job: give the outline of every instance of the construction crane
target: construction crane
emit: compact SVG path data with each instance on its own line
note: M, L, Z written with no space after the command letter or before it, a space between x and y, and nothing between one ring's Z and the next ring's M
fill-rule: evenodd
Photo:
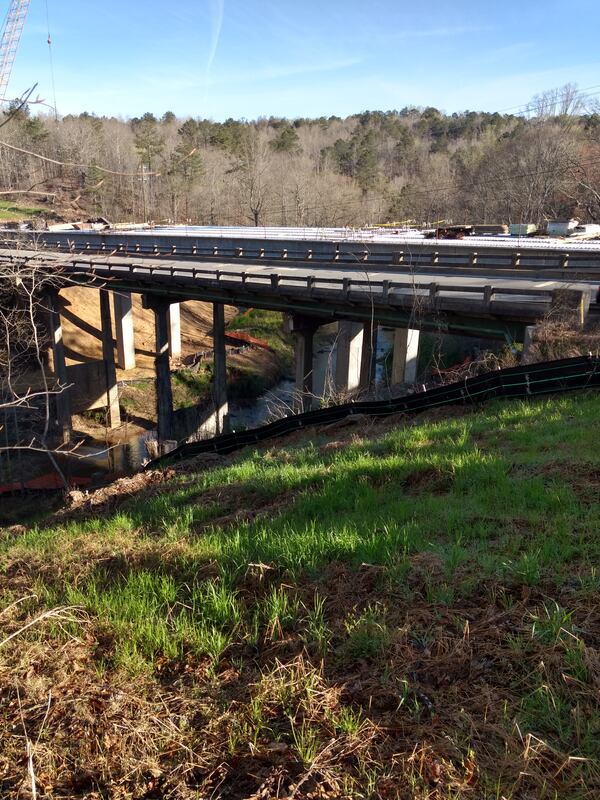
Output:
M3 25L0 41L0 100L6 99L6 94L16 54L31 0L12 0Z

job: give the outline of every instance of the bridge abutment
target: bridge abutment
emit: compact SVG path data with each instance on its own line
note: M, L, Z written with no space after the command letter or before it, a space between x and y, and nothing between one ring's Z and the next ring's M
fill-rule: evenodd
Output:
M405 383L411 384L415 382L417 377L418 356L419 352L420 332L419 330L407 328L395 328L392 362L391 383L393 385Z

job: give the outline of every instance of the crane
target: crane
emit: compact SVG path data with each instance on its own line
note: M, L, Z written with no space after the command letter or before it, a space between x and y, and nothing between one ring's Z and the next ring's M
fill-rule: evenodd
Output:
M3 25L0 41L0 100L5 99L9 81L17 50L30 4L30 0L12 0Z

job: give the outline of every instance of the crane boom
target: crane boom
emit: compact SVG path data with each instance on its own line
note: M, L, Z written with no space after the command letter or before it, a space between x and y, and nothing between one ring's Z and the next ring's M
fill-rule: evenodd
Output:
M0 99L5 99L7 89L21 36L31 0L12 0L5 20L0 41Z

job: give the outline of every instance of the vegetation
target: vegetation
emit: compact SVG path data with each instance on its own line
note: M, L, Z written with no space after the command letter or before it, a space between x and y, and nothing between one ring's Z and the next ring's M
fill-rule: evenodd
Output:
M16 221L28 219L44 213L44 208L17 204L10 201L0 201L0 221Z
M595 797L600 791L598 570L600 513L596 429L600 399L591 393L533 402L497 402L478 410L455 409L414 421L356 422L225 459L204 457L161 474L138 476L55 520L5 530L0 539L0 663L5 679L0 718L3 746L0 755L3 797L18 797L33 772L41 796L381 798L546 798L570 800Z
M33 116L24 108L3 127L3 137L9 144L58 161L90 165L85 169L63 166L15 151L4 150L0 171L2 186L54 194L58 203L85 214L101 214L113 220L166 220L206 224L299 225L354 225L390 221L542 222L546 217L568 216L574 211L585 222L600 218L600 114L572 85L540 95L519 115L468 111L449 115L433 107L363 112L347 118L232 120L219 123L200 118L179 119L168 111L160 120L150 113L128 121L85 113L56 120L51 116Z

